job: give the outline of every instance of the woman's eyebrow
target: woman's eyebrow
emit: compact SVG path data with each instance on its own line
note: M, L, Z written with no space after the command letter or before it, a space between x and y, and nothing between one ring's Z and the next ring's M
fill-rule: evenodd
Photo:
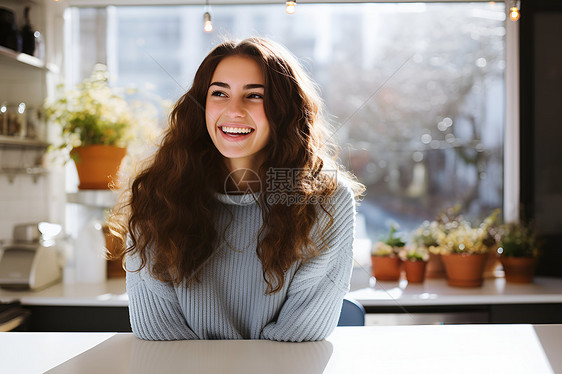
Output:
M251 89L260 88L264 88L264 85L262 84L248 84L244 86L244 89Z
M262 84L248 84L243 87L244 90L259 88L264 88L264 85ZM222 82L217 81L211 83L210 86L214 86L212 85L218 86L224 88L230 89L230 88L229 84Z
M209 85L211 86L215 85L221 87L230 89L230 87L227 83L219 82L213 82Z

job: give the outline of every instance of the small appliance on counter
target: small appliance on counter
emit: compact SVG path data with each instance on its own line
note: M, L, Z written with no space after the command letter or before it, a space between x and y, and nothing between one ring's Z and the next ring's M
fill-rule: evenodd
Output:
M0 287L14 289L28 289L35 290L44 288L61 280L62 274L62 260L63 253L55 238L62 230L60 225L44 222L28 224L19 224L14 227L13 236L13 242L5 244L0 247Z

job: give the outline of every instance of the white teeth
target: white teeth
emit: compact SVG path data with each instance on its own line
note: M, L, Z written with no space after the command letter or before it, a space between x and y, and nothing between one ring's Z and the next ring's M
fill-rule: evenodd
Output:
M222 126L221 128L223 132L227 133L240 134L247 134L251 132L253 130L250 128L244 128L230 127Z

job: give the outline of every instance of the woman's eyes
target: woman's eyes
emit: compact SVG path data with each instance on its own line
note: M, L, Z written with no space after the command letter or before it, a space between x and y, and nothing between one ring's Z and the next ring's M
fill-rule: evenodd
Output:
M246 96L249 99L263 99L264 97L264 95L259 93L251 93ZM211 96L220 97L228 97L228 96L225 92L221 91L212 91L211 94Z
M248 95L248 98L253 99L263 99L263 95L258 93L252 93Z

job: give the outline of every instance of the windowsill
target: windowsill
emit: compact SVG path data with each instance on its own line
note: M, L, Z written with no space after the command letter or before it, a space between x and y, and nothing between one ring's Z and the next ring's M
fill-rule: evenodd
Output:
M367 272L371 268L365 269L354 269L349 296L366 306L410 306L467 305L518 304L549 303L562 303L562 278L536 277L532 284L520 284L506 283L505 278L495 278L485 279L481 287L462 288L448 286L445 279L427 279L421 284L409 284L404 280L393 282L376 282Z

